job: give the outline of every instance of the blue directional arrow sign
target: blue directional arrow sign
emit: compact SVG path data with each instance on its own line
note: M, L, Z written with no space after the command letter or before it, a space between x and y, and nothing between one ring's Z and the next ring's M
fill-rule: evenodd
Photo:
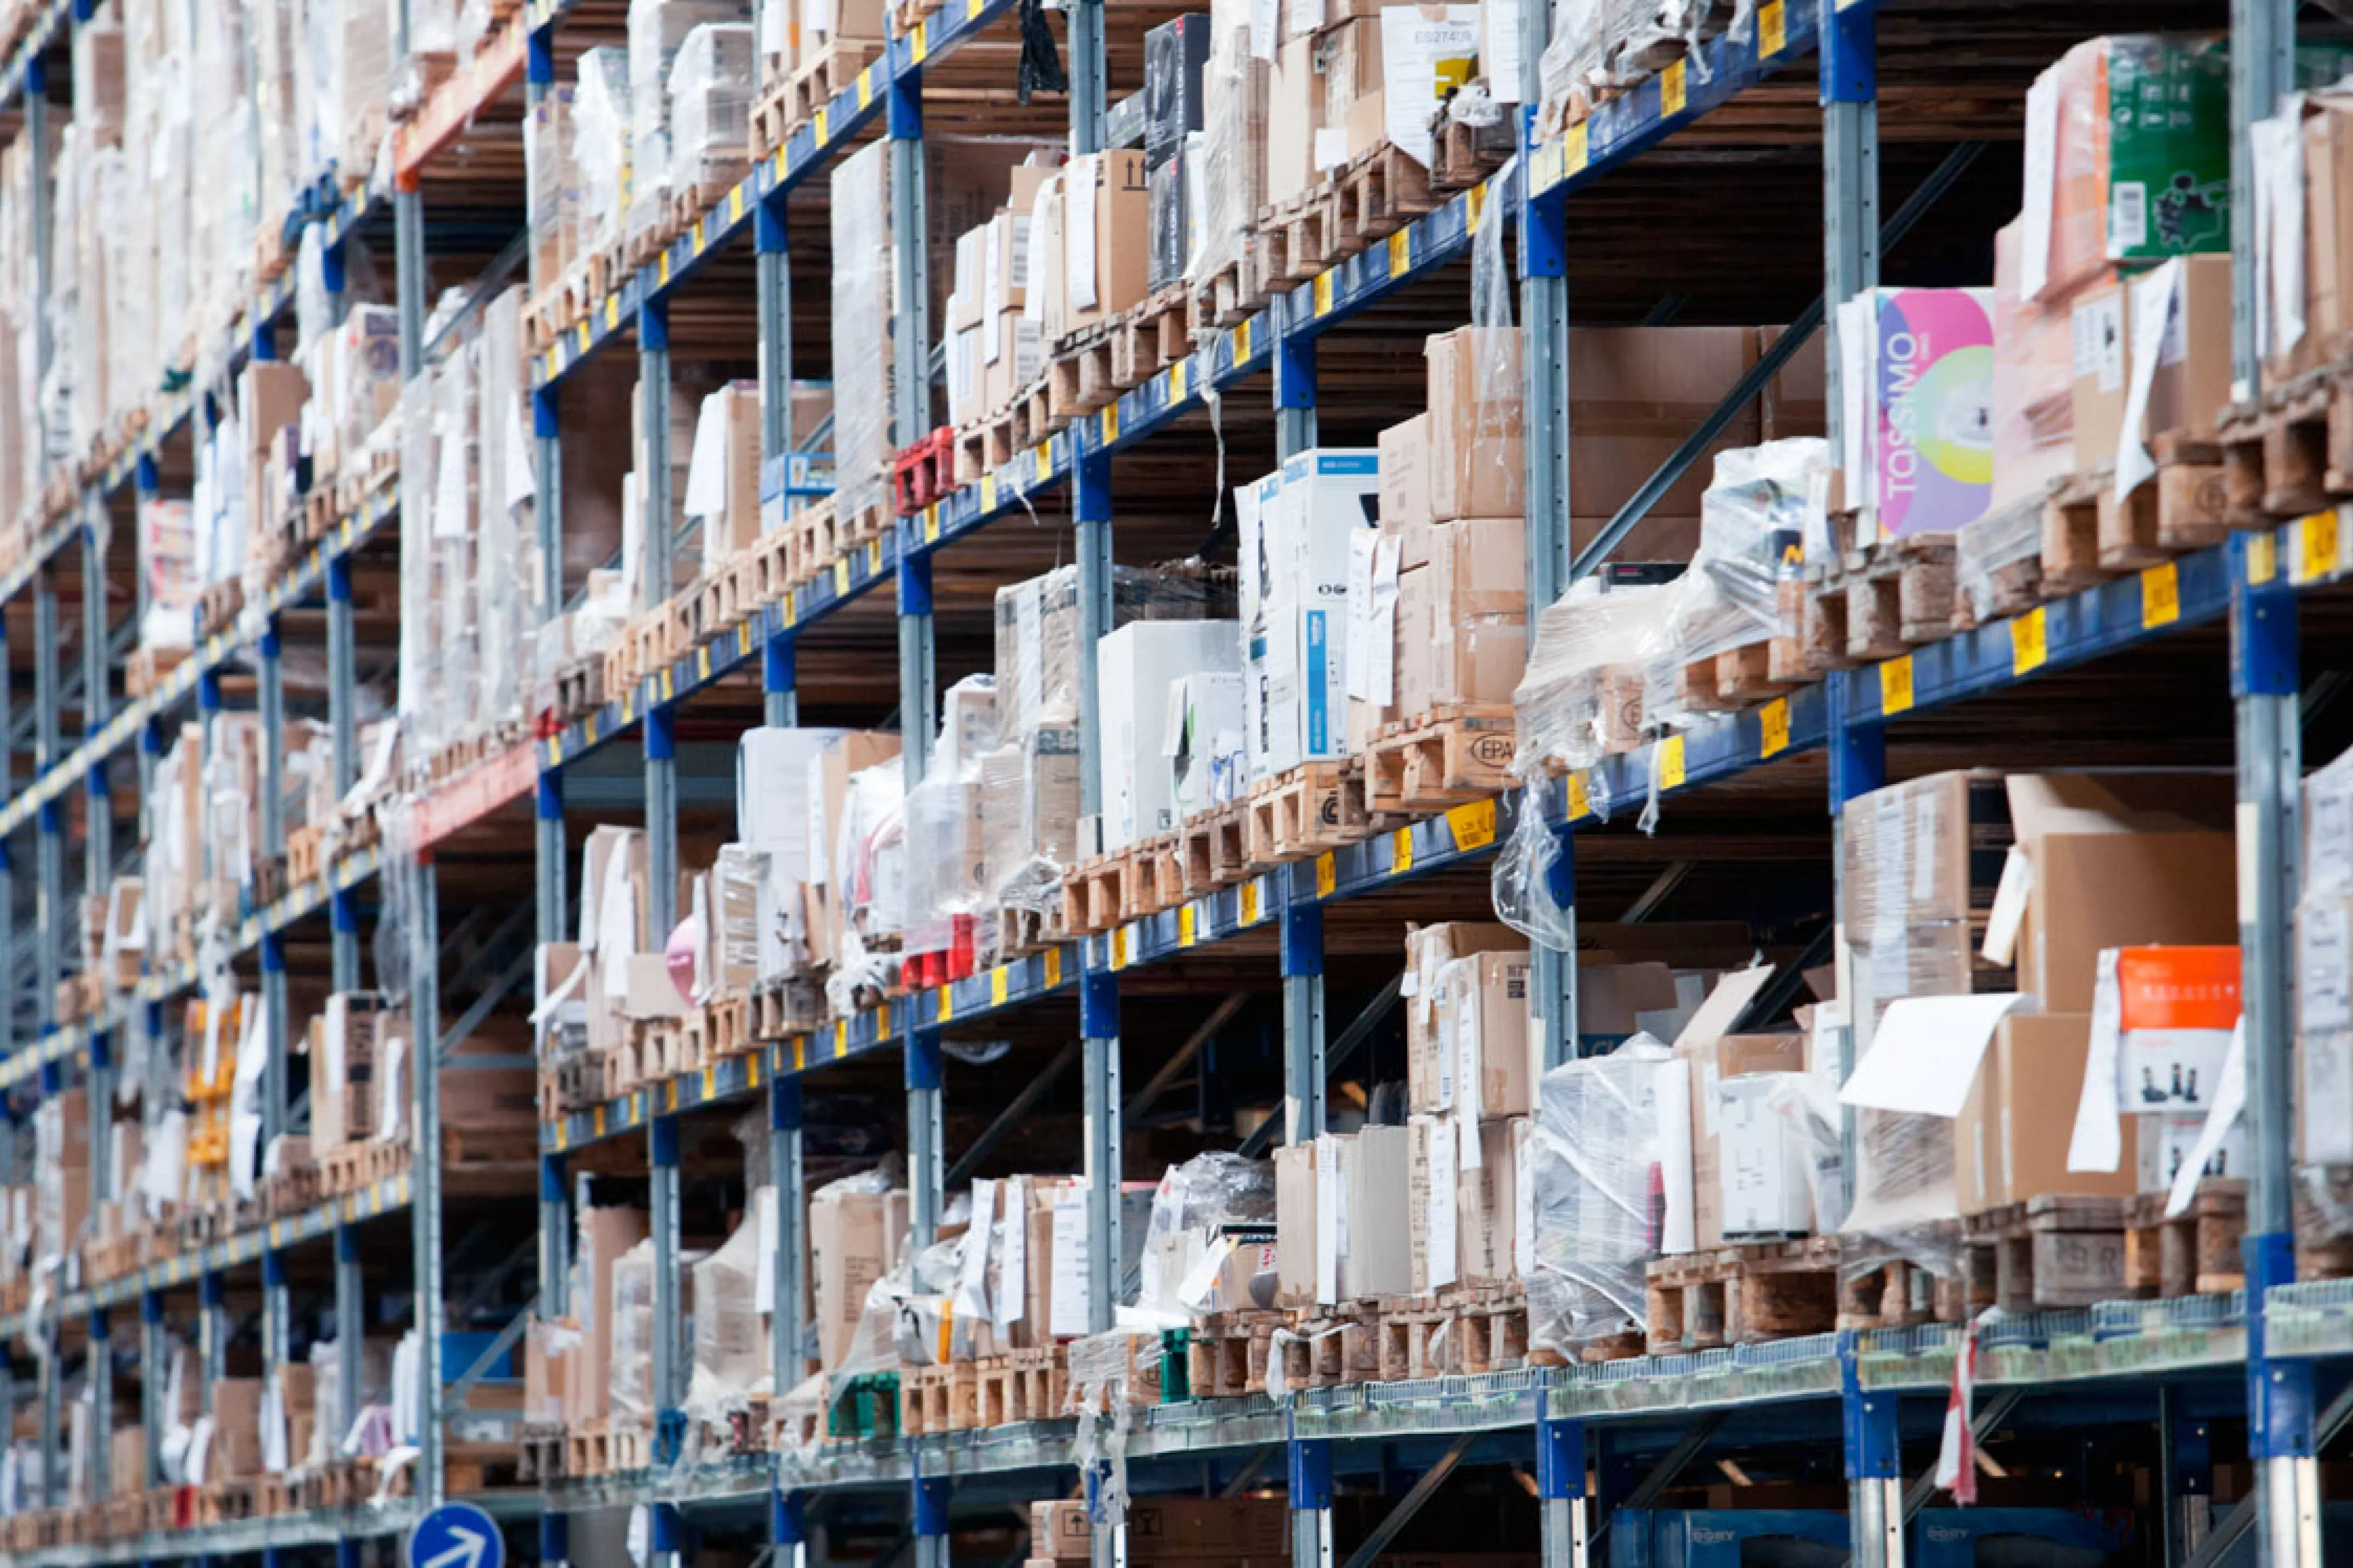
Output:
M414 1528L406 1542L406 1568L504 1568L504 1545L497 1525L483 1510L469 1503L446 1503L426 1515Z

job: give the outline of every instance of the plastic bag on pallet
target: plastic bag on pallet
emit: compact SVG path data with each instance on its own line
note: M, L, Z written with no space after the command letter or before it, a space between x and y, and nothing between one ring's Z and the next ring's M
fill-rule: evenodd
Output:
M688 193L711 181L728 176L744 162L750 141L750 115L756 90L756 55L752 26L746 23L704 23L686 34L669 73L671 153L669 184L674 193Z
M1826 510L1830 479L1828 443L1818 437L1796 437L1717 454L1714 481L1702 497L1702 538L1689 570L1669 585L1666 649L1647 673L1643 696L1644 717L1652 723L1682 727L1697 716L1687 700L1681 672L1691 665L1766 639L1796 635L1795 599L1809 528Z
M831 299L832 342L862 345L860 353L835 367L834 397L835 507L845 519L889 500L892 451L892 273L889 245L890 155L887 145L877 142L841 163L834 178L830 227L834 262Z
M1547 1071L1541 1079L1530 1144L1535 1271L1528 1280L1530 1342L1574 1358L1583 1344L1641 1330L1646 1315L1644 1263L1653 1256L1691 1246L1690 1077L1688 1066L1648 1034L1638 1034L1609 1056L1574 1061Z
M1209 1152L1167 1169L1155 1193L1140 1261L1140 1285L1135 1311L1182 1327L1208 1303L1229 1257L1246 1242L1236 1240L1234 1226L1272 1226L1276 1216L1273 1164L1223 1152ZM1271 1305L1271 1276L1267 1304Z
M763 1247L757 1225L747 1219L720 1247L690 1268L692 1367L684 1411L696 1422L718 1423L767 1396L773 1385L773 1363L758 1302Z
M1591 576L1574 584L1539 616L1525 674L1514 694L1517 742L1513 772L1532 778L1554 764L1577 771L1591 767L1606 755L1632 749L1648 726L1642 704L1645 672L1669 646L1674 584L1609 586Z

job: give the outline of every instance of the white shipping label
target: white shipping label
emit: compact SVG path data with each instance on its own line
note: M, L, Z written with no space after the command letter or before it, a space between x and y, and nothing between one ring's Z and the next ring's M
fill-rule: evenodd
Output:
M1104 162L1100 154L1074 160L1064 177L1067 195L1064 205L1066 289L1070 304L1076 310L1092 310L1098 305L1096 219L1099 184Z
M2100 393L2114 394L2124 386L2126 361L2122 292L2111 289L2076 305L2071 313L2071 334L2073 376L2080 380L2095 379Z
M2024 133L2024 189L2021 214L2025 225L2021 246L2021 294L2027 299L2040 298L2048 284L2053 210L2056 200L2056 161L2061 86L2055 73L2046 72L2033 82L2028 90Z
M1005 1185L997 1284L992 1295L993 1321L999 1329L1010 1328L1029 1312L1026 1300L1028 1222L1030 1205L1029 1178L1010 1177Z
M1059 1337L1082 1335L1089 1331L1089 1274L1086 1206L1087 1192L1084 1187L1073 1186L1056 1191L1053 1213L1050 1332Z
M1381 8L1384 117L1384 131L1392 143L1426 168L1431 160L1431 139L1429 124L1432 109L1455 89L1466 84L1476 71L1481 16L1477 5L1451 5L1437 18L1419 5L1388 5Z
M1319 1303L1334 1303L1338 1300L1338 1267L1341 1251L1341 1221L1342 1195L1338 1175L1338 1145L1335 1139L1324 1137L1314 1142L1315 1215L1314 1260L1316 1299Z
M2121 503L2142 483L2156 474L2156 465L2141 437L2163 340L2170 329L2171 318L2181 307L2184 264L2178 257L2132 282L2129 382L2122 425L2118 432L2114 495Z
M1459 1247L1457 1198L1458 1173L1452 1142L1440 1128L1429 1139L1430 1161L1427 1220L1428 1246L1428 1289L1436 1290L1453 1284L1458 1278ZM1477 1147L1476 1126L1472 1129L1471 1147Z

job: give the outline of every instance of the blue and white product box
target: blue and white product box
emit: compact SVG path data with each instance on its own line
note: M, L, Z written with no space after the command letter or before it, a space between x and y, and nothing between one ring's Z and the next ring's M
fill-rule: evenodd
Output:
M1345 650L1351 536L1378 526L1378 463L1372 448L1318 448L1289 458L1279 471L1236 493L1240 541L1245 728L1250 777L1267 778L1310 761L1336 759L1345 753L1346 703Z

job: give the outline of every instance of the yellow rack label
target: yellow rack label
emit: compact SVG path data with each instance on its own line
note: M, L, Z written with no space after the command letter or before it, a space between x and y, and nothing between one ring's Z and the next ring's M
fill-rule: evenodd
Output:
M1778 55L1786 47L1786 16L1783 0L1767 0L1759 7L1757 17L1759 55L1765 58Z
M2041 668L2047 662L2047 607L2039 605L2025 614L2012 619L2010 626L2013 676L2022 676Z
M1319 318L1329 313L1333 308L1335 290L1333 272L1327 270L1317 274L1313 282L1314 314Z
M952 1021L954 1014L953 995L952 987L944 985L937 989L936 1021L944 1024Z
M1099 427L1103 443L1107 446L1115 442L1119 439L1120 425L1117 401L1104 405L1101 412Z
M913 63L921 64L925 60L928 51L928 18L917 22L913 31L911 41L911 56Z
M1127 966L1129 951L1128 926L1114 926L1110 932L1108 940L1111 968L1115 971L1121 970Z
M836 557L832 564L832 573L836 595L847 595L850 582L850 563L847 556Z
M2259 586L2269 584L2277 574L2277 536L2273 531L2267 529L2254 531L2247 535L2246 552L2246 573L2249 584Z
M1260 889L1258 880L1253 878L1240 885L1238 896L1238 922L1243 926L1254 925L1260 918Z
M1395 830L1392 836L1392 875L1400 875L1410 871L1414 864L1414 848L1410 826L1404 826Z
M1566 800L1567 817L1573 822L1591 814L1592 809L1586 784L1581 775L1572 771L1566 777Z
M1683 112L1687 104L1686 61L1679 58L1671 62L1660 74L1661 112L1662 116L1672 116Z
M1588 164L1589 131L1586 122L1580 121L1569 127L1565 135L1562 156L1564 177L1581 173Z
M1049 948L1044 956L1043 965L1046 989L1059 989L1062 983L1062 957L1060 948Z
M1252 320L1247 318L1236 324L1231 332L1233 362L1238 364L1246 362L1252 357Z
M823 149L829 138L829 121L828 106L818 105L813 118L813 133L816 145Z
M1195 907L1189 902L1177 907L1177 942L1180 949L1188 949L1194 946L1197 941L1197 920Z
M1318 855L1314 863L1314 882L1316 897L1320 900L1331 898L1336 888L1336 857L1332 851L1326 851Z
M1006 1005L1009 992L1008 971L1007 965L999 964L992 969L990 976L990 1005L1002 1006Z
M1402 277L1411 267L1411 229L1409 226L1390 235L1387 243L1388 277L1393 279Z
M1788 698L1775 698L1760 709L1760 760L1768 759L1788 749L1790 719Z
M1445 814L1455 847L1462 852L1476 849L1493 842L1496 835L1496 802L1493 797L1451 807Z
M2179 618L2179 577L2177 563L2168 561L2146 568L2140 574L2141 600L2141 625L2145 630L2174 624Z
M1052 466L1050 452L1050 443L1042 443L1033 449L1034 475L1036 482L1044 482L1051 479Z
M1685 737L1679 734L1664 738L1659 744L1658 765L1661 788L1667 789L1680 787L1686 782Z
M983 474L980 480L981 506L984 512L993 512L997 507L997 481L994 470ZM932 525L933 531L926 536L929 540L937 541L936 518L934 513Z
M1883 715L1892 716L1912 709L1915 700L1913 656L1906 654L1882 663L1878 668Z
M2331 574L2337 568L2339 557L2339 533L2337 512L2333 509L2314 512L2297 521L2296 582L2301 584L2314 582Z
M1170 366L1168 374L1168 396L1171 403L1182 402L1187 396L1189 360L1180 359Z

